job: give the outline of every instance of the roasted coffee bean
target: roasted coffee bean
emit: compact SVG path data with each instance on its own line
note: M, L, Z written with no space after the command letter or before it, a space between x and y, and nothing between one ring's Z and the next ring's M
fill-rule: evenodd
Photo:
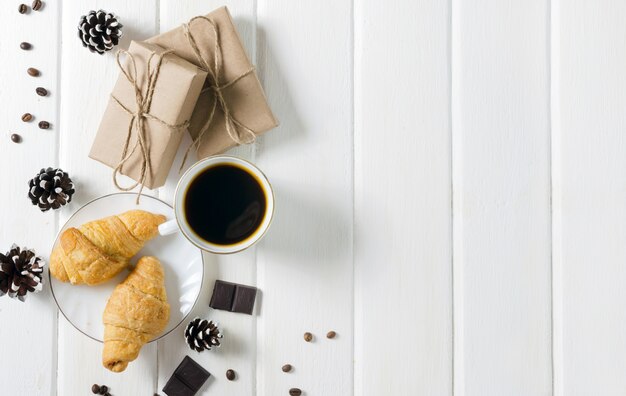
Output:
M37 88L36 89L36 93L40 96L46 96L48 95L48 91L44 88L43 87L39 87Z
M41 0L34 0L32 4L32 8L34 11L38 11L42 8L43 4Z
M27 73L31 76L36 77L40 76L40 71L37 69L32 67L27 69Z
M332 339L336 337L336 332L334 331L329 331L326 336L328 339Z
M12 134L10 138L15 143L20 143L22 140L20 135L16 134Z
M30 43L26 42L23 42L21 43L20 44L20 48L23 50L29 50L33 47L32 46Z
M32 114L28 113L26 113L22 115L21 120L24 122L30 122L33 118Z
M100 386L96 384L93 384L91 388L92 393L94 394L98 394L100 391Z
M18 8L19 13L22 14L26 14L24 13L28 12L28 6L25 4L20 4Z
M40 121L38 125L40 129L49 129L50 127L50 123L46 121Z
M282 371L286 373L291 371L292 370L292 366L290 364L286 364L282 366Z
M109 388L105 385L102 385L100 388L99 393L100 395L104 395L108 393Z
M113 396L108 392L106 393L105 394L104 396Z
M292 396L298 396L302 395L302 391L298 388L291 388L289 391L289 395Z
M234 370L230 369L229 368L226 372L226 377L229 381L233 381L235 379L236 375Z
M313 336L310 332L306 332L305 334L304 332L304 340L307 342L311 342L313 338Z

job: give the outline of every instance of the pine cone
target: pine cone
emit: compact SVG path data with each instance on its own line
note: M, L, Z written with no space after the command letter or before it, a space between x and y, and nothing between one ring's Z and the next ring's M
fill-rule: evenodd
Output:
M43 280L42 274L45 263L40 257L36 256L35 252L26 248L21 249L14 244L9 252L5 254L0 254L0 296L7 294L12 298L17 297L20 301L24 301L28 292L32 292L36 293L42 290Z
M42 212L48 211L50 209L58 209L71 201L72 195L75 192L73 183L68 174L60 169L54 169L49 167L40 171L34 178L29 181L29 197L33 205L37 205Z
M82 42L84 47L88 47L91 52L96 52L103 54L119 44L119 40L123 34L121 29L123 26L115 15L101 10L97 11L90 11L89 14L81 17L78 28L78 35Z
M220 347L220 340L223 336L220 332L216 323L204 319L196 318L187 325L185 332L185 338L188 345L191 349L201 353L204 350L211 350L212 347Z

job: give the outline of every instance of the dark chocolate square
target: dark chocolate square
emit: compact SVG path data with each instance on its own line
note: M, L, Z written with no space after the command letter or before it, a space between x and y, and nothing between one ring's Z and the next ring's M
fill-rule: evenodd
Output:
M244 313L251 315L253 311L256 297L257 289L253 287L242 285L237 285L235 291L232 307L232 312Z
M236 285L232 283L226 282L220 280L216 280L211 300L209 304L211 308L230 311L232 307L235 291Z
M197 392L188 387L188 386L176 377L176 375L172 375L172 376L168 381L164 387L163 390L164 393L169 396L194 396Z
M174 375L196 393L207 380L210 376L209 372L188 356L186 356L176 369Z

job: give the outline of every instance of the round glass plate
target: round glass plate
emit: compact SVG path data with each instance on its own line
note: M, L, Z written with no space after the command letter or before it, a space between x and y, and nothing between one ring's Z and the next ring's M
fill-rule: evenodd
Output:
M147 243L144 247L130 262L134 265L140 257L149 255L157 257L163 265L165 276L165 284L170 310L170 318L165 330L151 341L162 338L183 322L197 301L202 285L204 267L201 251L186 240L180 232L166 236L158 236ZM78 330L93 339L102 342L103 334L102 314L114 287L126 278L128 271L124 271L113 279L97 286L75 285L62 282L49 275L51 289L58 307L69 322ZM55 242L56 247L60 233L71 227L78 227L84 223L135 209L145 210L154 213L164 214L168 220L173 219L173 208L157 198L142 195L139 206L135 203L136 193L117 193L98 198L84 205L71 216L60 231Z

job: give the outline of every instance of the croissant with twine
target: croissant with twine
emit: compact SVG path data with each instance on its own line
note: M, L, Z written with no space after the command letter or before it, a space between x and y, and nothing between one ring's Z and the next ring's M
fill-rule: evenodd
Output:
M50 257L50 272L58 280L75 284L95 285L110 280L118 274L129 265L129 260L142 249L146 242L158 234L158 226L165 221L165 216L139 210L132 210L122 214L101 219L84 224L78 228L69 228L62 233L57 244Z
M108 301L103 314L104 332L103 366L113 372L123 372L130 362L136 359L142 346L163 331L169 319L170 308L167 299L164 281L164 273L159 260L154 257L147 256L140 259L135 268L126 279L115 288Z

